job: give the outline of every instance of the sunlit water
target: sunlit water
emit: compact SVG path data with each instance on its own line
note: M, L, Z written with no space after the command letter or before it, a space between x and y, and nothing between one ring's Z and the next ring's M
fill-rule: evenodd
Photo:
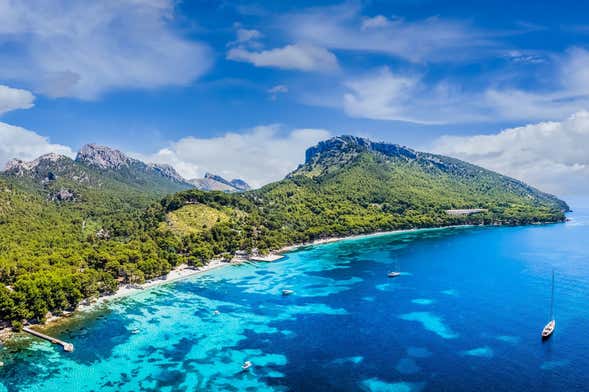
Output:
M65 353L57 346L27 338L30 344L4 348L0 353L5 366L0 369L0 391L192 391L196 390L393 391L587 390L589 382L589 210L571 214L571 223L539 226L432 230L352 240L304 249L290 254L286 259L273 263L255 263L228 267L142 293L110 304L108 308L53 332L75 344L75 353ZM539 333L549 317L551 269L556 271L555 305L557 328L553 338L542 344ZM385 274L398 263L403 275L391 280ZM254 367L243 373L240 364L249 359ZM293 289L295 294L283 298L282 289Z

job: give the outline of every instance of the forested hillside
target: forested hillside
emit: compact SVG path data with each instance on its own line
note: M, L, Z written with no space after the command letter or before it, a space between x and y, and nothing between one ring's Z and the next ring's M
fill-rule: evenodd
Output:
M305 163L282 180L253 191L233 194L187 190L161 198L168 190L184 189L190 186L175 176L172 168L159 169L94 146L80 160L50 155L31 163L13 162L0 180L0 319L18 324L24 320L42 320L49 311L55 313L74 308L81 299L114 291L120 283L137 283L164 274L179 263L202 264L214 257L230 257L235 251L257 248L263 252L328 236L339 236L387 230L466 224L520 224L562 221L568 206L564 202L515 180L458 160L353 137L337 137L321 143L307 151ZM484 209L480 214L450 215L447 209Z

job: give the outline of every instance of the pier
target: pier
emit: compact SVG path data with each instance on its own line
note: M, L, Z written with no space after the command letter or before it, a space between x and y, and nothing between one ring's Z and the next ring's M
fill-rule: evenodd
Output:
M28 333L34 336L48 341L52 343L52 344L56 344L61 345L66 352L73 352L74 348L73 344L57 339L34 330L28 327L23 327L23 331Z

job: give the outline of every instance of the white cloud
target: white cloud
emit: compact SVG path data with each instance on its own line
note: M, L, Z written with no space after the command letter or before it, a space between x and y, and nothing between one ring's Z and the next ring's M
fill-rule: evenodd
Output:
M380 15L370 18L362 17L362 7L357 3L348 2L341 5L312 8L283 16L279 23L294 40L311 43L324 48L380 53L404 59L412 62L453 61L476 57L486 53L495 51L499 46L487 32L480 31L465 23L435 17L414 21L406 21L400 18L392 20Z
M86 99L92 99L110 90L122 88L152 88L170 85L185 85L201 75L211 64L211 55L205 45L184 38L172 28L175 4L174 0L110 0L95 2L83 2L68 0L55 0L49 4L42 0L8 0L0 2L0 43L6 48L0 56L1 67L0 78L19 82L26 85L33 91L54 97L71 96Z
M332 53L325 49L317 46L297 43L280 48L258 51L254 51L241 47L231 48L227 54L227 59L237 61L248 62L258 67L272 67L305 71L327 71L339 68L336 56Z
M261 32L257 30L253 29L238 28L236 32L237 38L236 43L244 43L252 41L259 39L263 36Z
M436 152L456 157L522 180L538 187L543 190L559 195L586 195L589 191L589 155L586 150L589 145L589 112L581 111L561 122L542 122L504 130L496 134L459 137L445 136L436 141L433 148Z
M376 28L380 28L389 27L392 23L389 19L382 15L377 15L377 16L365 18L362 21L362 22L361 26L363 30Z
M20 109L27 109L33 107L35 98L33 94L26 90L19 89L8 87L9 86L0 85L0 115L13 110Z
M241 178L256 187L282 178L304 161L304 154L307 148L316 143L329 137L331 132L320 129L296 129L285 135L280 133L280 127L275 125L256 127L244 133L227 133L222 136L209 138L188 137L181 139L152 155L134 155L140 159L151 162L172 164L181 175L187 178L195 178L203 176L205 172L211 172L229 179L236 178Z
M16 158L27 161L35 159L41 155L49 153L56 153L68 156L73 157L75 154L70 147L58 144L51 144L48 139L32 131L5 123L0 122L0 170L11 159Z
M268 93L269 93L272 100L276 100L278 96L278 94L284 94L288 93L289 89L286 85L276 85L269 89L268 88Z
M343 83L347 90L343 97L343 110L351 117L402 121L426 124L436 124L450 122L467 122L480 120L484 118L479 100L473 98L471 93L464 92L460 87L444 81L440 82L433 86L429 86L422 82L422 76L418 74L396 75L387 67L383 67L361 77Z
M468 90L458 83L445 80L434 82L425 82L425 75L419 73L405 74L392 72L390 68L385 67L370 71L366 75L343 82L347 90L343 95L343 109L349 116L383 120L394 120L428 124L437 123L457 123L505 120L512 121L548 120L561 119L581 110L589 109L589 51L574 47L561 56L553 57L551 66L538 76L535 90L526 90L513 87L489 84Z

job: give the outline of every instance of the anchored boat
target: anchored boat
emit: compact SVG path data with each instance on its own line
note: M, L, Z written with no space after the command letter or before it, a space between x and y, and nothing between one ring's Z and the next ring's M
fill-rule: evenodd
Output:
M547 340L553 333L555 329L556 324L554 316L554 279L555 281L554 274L554 269L552 272L552 287L551 292L550 315L550 320L544 327L541 334L543 340Z
M398 262L396 266L397 270L396 271L392 271L387 274L387 275L389 278L393 278L397 277L401 275L400 269L400 265Z

